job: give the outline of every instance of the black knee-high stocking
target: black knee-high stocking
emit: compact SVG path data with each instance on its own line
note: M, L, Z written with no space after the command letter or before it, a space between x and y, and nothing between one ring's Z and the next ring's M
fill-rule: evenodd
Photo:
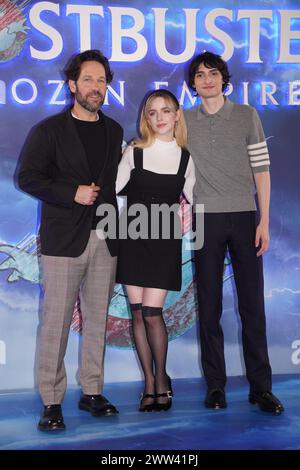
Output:
M145 378L145 388L144 393L151 394L155 393L154 379L153 366L153 358L151 350L149 345L147 336L145 326L144 320L142 314L142 304L130 304L130 308L132 313L132 322L133 334L136 348L137 352Z
M155 367L155 379L156 393L166 392L168 389L168 377L166 373L166 364L168 345L168 336L166 326L162 314L162 308L146 306L142 306L142 312L146 328L147 337L154 361Z

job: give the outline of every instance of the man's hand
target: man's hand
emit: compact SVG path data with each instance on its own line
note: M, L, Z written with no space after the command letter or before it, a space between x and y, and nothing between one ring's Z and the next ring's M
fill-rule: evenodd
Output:
M264 223L261 221L257 227L256 232L255 245L257 249L260 245L260 248L257 253L258 257L268 250L269 246L270 239L269 234L269 228L268 223Z
M86 185L79 185L74 199L78 204L85 205L93 205L98 195L98 193L100 189L100 187L96 186L93 182L90 186Z

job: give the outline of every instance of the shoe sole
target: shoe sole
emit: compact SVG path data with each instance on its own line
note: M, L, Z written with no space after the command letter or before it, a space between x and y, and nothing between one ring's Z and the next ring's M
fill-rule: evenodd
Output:
M269 413L272 413L276 415L280 415L284 410L285 409L278 409L272 410L264 407L263 405L259 404L259 402L253 398L249 398L249 403L253 405L257 405L261 411Z
M171 406L167 408L155 408L155 411L158 412L164 411L165 412L171 409Z
M205 407L211 409L226 409L227 407L227 403L226 405L222 405L218 404L214 405L215 406L205 403L204 402Z
M80 404L78 405L80 410L89 412L92 416L96 417L105 416L114 416L118 415L118 412L108 411L98 412L92 411L89 407L82 404Z
M145 405L145 406L143 409L142 407L138 408L138 411L141 412L153 412L155 408L155 405Z
M39 423L38 428L38 430L44 432L58 432L65 431L66 428L65 425L61 426L62 425L49 428L42 426Z

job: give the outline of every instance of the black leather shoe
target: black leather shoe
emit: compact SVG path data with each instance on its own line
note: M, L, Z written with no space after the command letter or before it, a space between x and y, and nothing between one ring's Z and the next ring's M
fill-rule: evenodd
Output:
M284 410L284 408L282 404L278 398L269 391L265 391L267 392L250 392L249 397L249 402L252 404L258 404L259 408L263 411L277 414L281 414Z
M211 408L215 409L226 408L227 406L226 398L224 389L216 388L214 389L209 389L207 392L206 397L204 403L207 408Z
M154 410L155 406L155 399L156 395L152 394L144 393L142 393L140 398L140 402L139 411L142 412L151 412ZM152 399L151 403L145 403L146 398L147 399Z
M173 393L171 380L169 376L168 377L168 389L167 391L162 393L158 393L155 395L156 399L155 408L154 406L155 411L166 411L170 409L172 405L172 401ZM161 402L157 402L157 398L167 398L167 401Z
M90 412L94 416L113 416L118 414L118 410L103 396L99 394L100 395L89 395L83 394L79 402L79 409Z
M62 412L60 404L56 404L52 405L44 406L43 413L40 420L38 424L38 429L45 432L52 431L61 431L65 429L65 424L64 424Z

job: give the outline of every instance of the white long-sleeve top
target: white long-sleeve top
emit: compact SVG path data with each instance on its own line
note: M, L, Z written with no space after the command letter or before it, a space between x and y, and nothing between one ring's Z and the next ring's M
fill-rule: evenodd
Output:
M166 142L156 139L153 145L144 149L143 150L143 169L160 174L177 174L179 168L181 156L181 147L179 147L175 139L169 142ZM119 164L116 185L116 193L120 192L125 186L129 180L131 171L134 169L134 158L133 147L129 145L126 149ZM185 182L183 192L187 200L192 204L193 200L193 189L195 182L195 168L192 158L190 157L185 174Z

